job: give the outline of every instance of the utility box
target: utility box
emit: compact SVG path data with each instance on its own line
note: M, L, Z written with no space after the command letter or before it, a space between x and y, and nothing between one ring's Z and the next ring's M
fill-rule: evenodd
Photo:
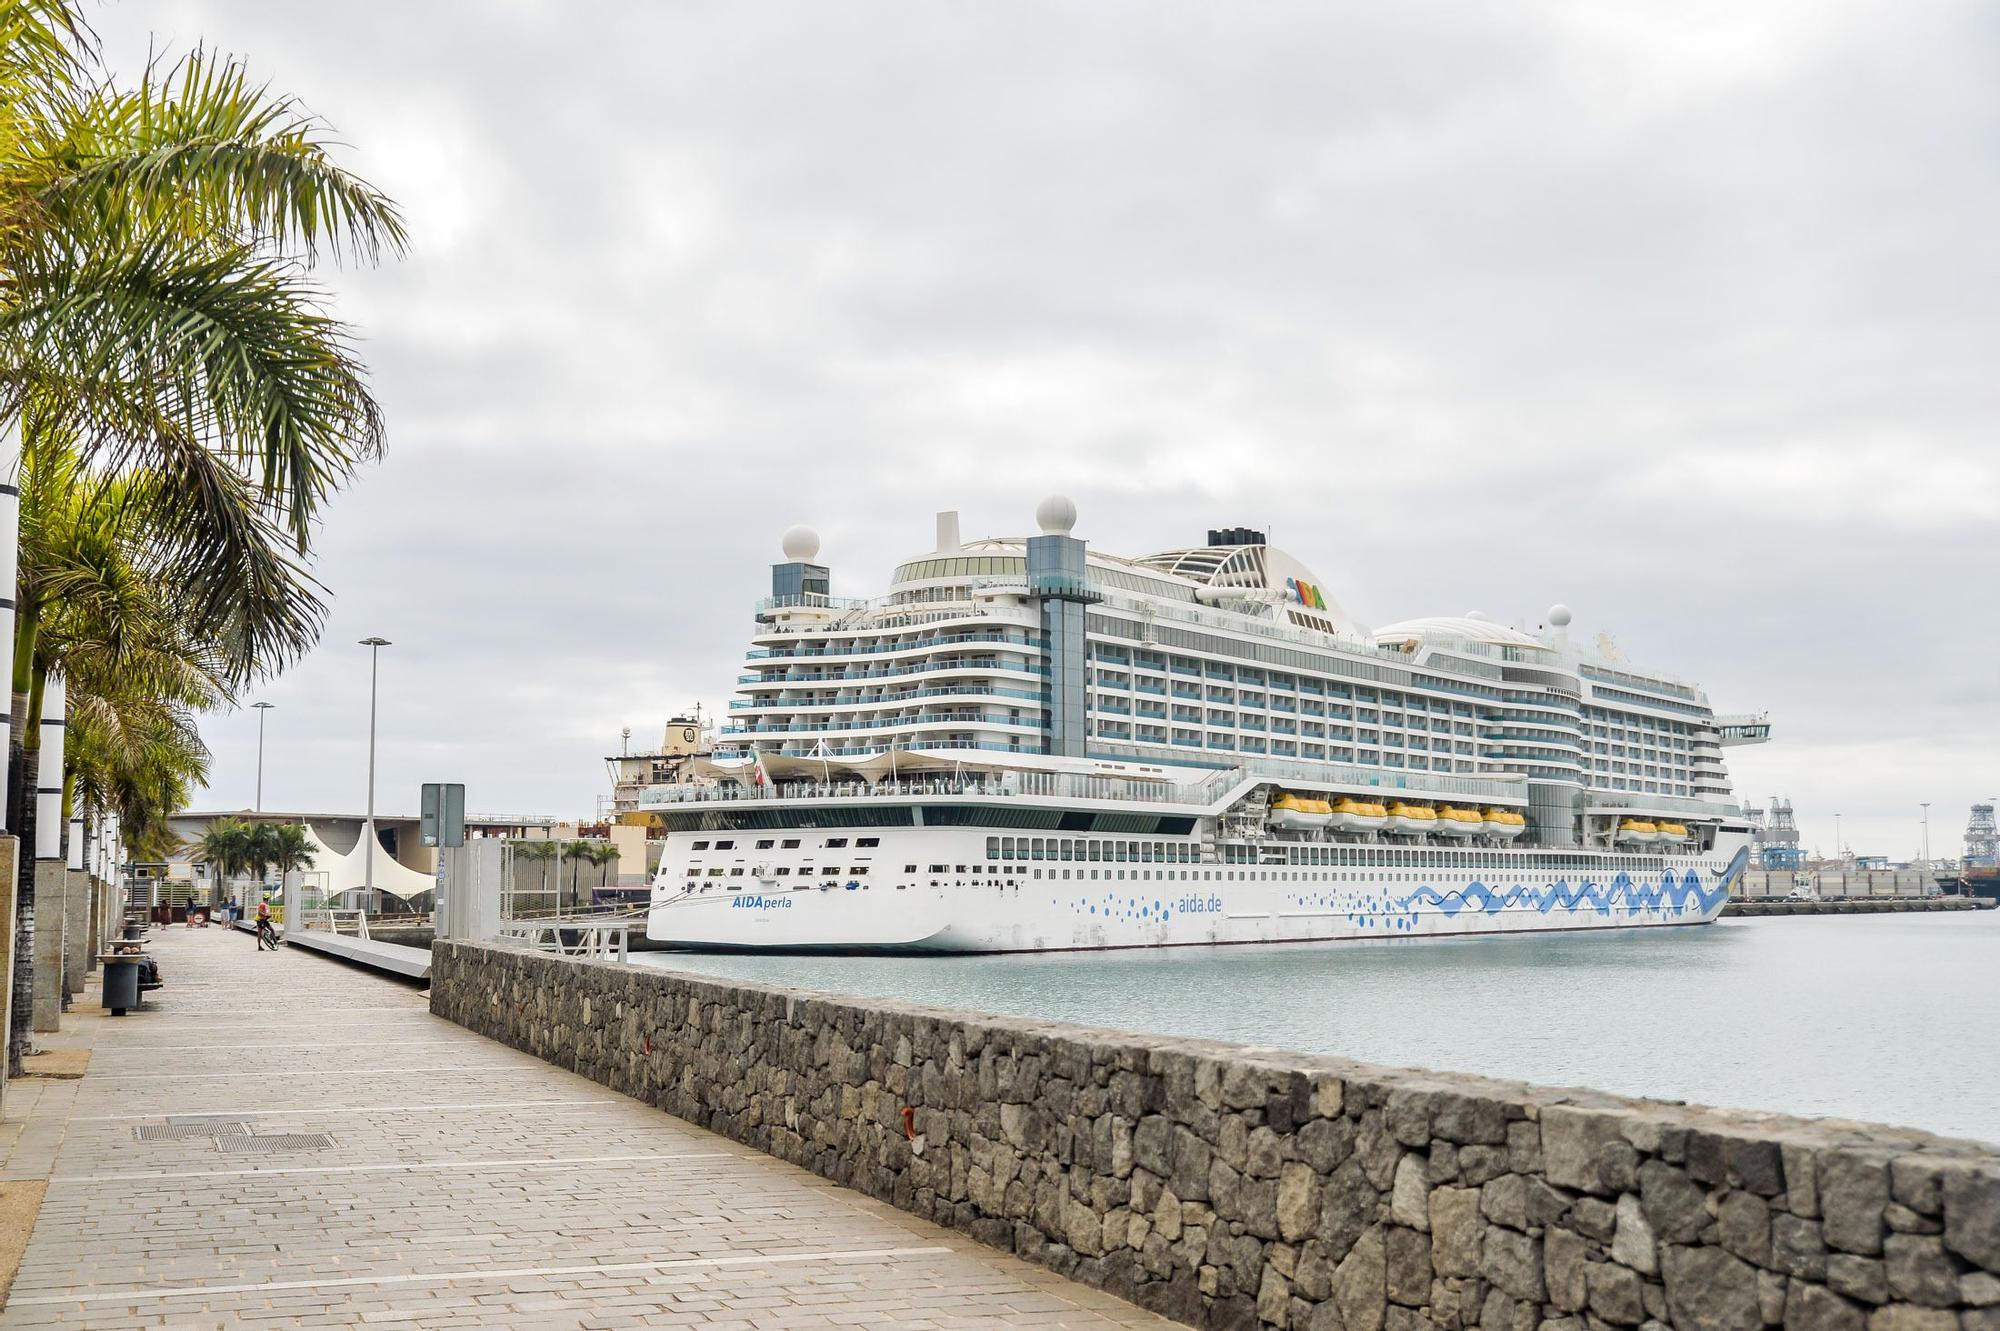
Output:
M503 871L508 867L503 856L508 842L500 838L483 838L439 849L437 889L434 895L434 936L441 940L477 942L498 938L501 932Z

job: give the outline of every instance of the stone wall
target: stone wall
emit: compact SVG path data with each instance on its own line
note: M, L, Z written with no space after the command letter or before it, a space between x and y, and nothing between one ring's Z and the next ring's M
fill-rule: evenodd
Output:
M686 1119L1194 1326L1353 1331L1614 1331L1762 1331L2000 1331L2000 1150L1892 1128L1700 1109L1286 1053L834 997L462 944L434 948L433 1011Z

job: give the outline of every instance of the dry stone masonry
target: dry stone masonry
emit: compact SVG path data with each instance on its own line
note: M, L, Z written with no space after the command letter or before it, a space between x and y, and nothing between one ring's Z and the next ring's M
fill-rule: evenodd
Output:
M1194 1326L1318 1331L1763 1331L2000 1331L2000 1150L1894 1128L1702 1109L1301 1055L835 997L463 944L436 945L431 1006L436 1013L683 1118Z

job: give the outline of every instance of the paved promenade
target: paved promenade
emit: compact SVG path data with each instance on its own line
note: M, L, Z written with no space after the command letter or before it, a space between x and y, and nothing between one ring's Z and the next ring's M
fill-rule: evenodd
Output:
M116 1020L85 1010L44 1046L89 1049L82 1080L10 1082L0 1134L5 1179L47 1179L47 1193L0 1326L541 1328L1150 1327L1173 1325L684 1123L431 1016L420 992L310 954L258 954L248 937L220 928L153 932L168 983L151 1010Z

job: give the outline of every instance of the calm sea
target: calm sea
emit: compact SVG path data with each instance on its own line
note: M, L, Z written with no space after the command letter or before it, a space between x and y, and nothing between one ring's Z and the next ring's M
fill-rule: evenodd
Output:
M643 963L741 979L1093 1025L1332 1053L1384 1064L1427 1067L1719 1105L1881 1121L2000 1143L2000 912L1969 914L1726 920L1706 927L1481 939L950 958L782 957L643 954Z

